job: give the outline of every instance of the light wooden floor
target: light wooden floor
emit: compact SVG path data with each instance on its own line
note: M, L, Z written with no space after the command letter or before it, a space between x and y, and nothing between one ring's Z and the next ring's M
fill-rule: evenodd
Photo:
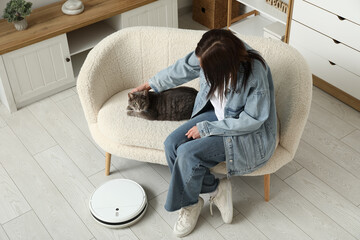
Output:
M0 239L56 239L61 240L74 239L78 240L107 239L174 239L172 228L178 213L168 213L163 208L169 182L170 175L167 167L113 157L112 176L104 177L104 152L94 144L89 133L75 88L63 92L29 106L11 115L7 111L4 106L0 105ZM194 232L184 239L275 239L326 239L360 239L360 113L347 106L318 89L314 88L311 113L296 156L292 162L271 176L270 202L266 203L263 199L263 177L232 177L234 211L234 219L232 224L223 224L219 211L215 209L214 216L210 216L208 198L204 196L206 202ZM142 220L129 228L118 230L111 230L101 226L92 219L88 210L88 199L94 189L105 181L114 178L127 178L135 180L145 188L150 204L147 212ZM195 29L199 25L188 23Z

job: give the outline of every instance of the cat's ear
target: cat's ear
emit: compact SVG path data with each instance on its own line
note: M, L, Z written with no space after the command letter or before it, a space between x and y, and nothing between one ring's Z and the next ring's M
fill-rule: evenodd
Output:
M129 99L133 99L134 95L133 93L128 93L128 97Z
M141 92L141 95L146 96L148 95L148 91L145 90Z

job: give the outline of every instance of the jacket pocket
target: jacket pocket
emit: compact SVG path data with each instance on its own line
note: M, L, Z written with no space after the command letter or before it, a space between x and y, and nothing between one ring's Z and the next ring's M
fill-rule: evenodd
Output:
M264 142L262 134L262 132L258 132L255 134L255 138L256 144L258 146L255 147L258 151L260 155L260 156L262 160L265 156Z

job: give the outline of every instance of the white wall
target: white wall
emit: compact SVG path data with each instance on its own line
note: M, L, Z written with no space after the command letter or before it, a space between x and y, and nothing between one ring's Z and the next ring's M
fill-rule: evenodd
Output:
M32 8L33 9L41 7L52 3L60 1L61 0L25 0L33 3ZM3 13L6 6L7 2L9 2L9 0L0 0L0 19L3 19Z
M180 9L188 7L192 5L192 0L177 0L178 2L178 9Z

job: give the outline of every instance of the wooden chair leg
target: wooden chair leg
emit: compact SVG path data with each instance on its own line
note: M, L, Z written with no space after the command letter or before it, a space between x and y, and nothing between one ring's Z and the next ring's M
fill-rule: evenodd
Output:
M105 162L106 160L105 165L105 174L107 177L110 173L111 158L111 154L107 152L106 151L106 155Z
M264 174L264 197L266 202L270 201L269 200L270 188L270 174L266 174L265 176Z

